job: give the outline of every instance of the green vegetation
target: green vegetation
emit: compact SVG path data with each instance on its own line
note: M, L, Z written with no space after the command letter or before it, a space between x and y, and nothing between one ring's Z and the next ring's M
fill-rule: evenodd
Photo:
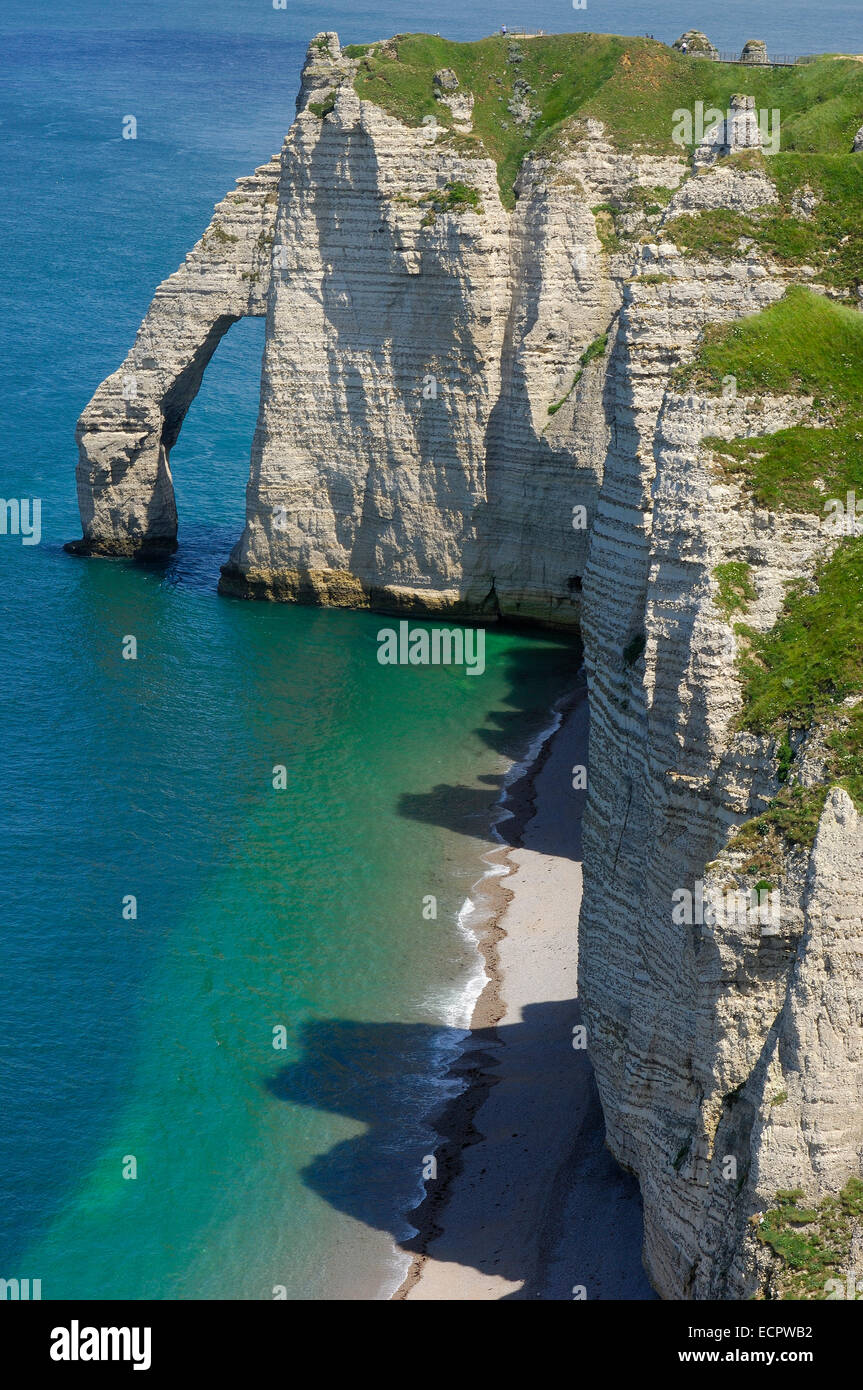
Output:
M824 517L825 498L844 498L850 489L863 496L863 316L808 290L794 286L783 299L754 317L707 329L695 360L676 374L675 385L717 392L728 375L735 378L739 394L757 396L767 393L811 394L821 418L830 423L826 429L800 425L769 435L732 440L705 439L716 451L721 469L742 482L760 507L814 512Z
M731 98L742 89L754 96L756 109L780 110L783 150L843 153L850 151L862 108L863 74L859 63L822 58L804 67L759 70L682 57L662 47L647 43L631 51L631 65L618 64L611 78L586 106L585 113L605 121L613 139L626 146L642 144L659 152L671 152L675 110L694 110L696 100L725 112L730 107Z
M511 188L525 153L548 131L577 110L611 75L622 54L633 45L661 47L648 41L588 35L560 35L522 41L496 36L473 43L457 43L429 35L405 35L362 55L355 83L358 95L379 105L406 124L420 126L424 116L433 116L441 126L452 126L451 112L435 98L433 75L442 68L451 68L459 78L460 91L472 93L475 99L473 115L474 142L497 162L502 196L509 207L515 202ZM519 123L507 106L518 96L516 82L527 84L522 90L530 106L539 113L534 121Z
M580 361L582 368L586 367L591 362L597 358L603 356L607 349L607 333L599 336L595 339L592 342L581 356Z
M784 848L809 848L814 840L827 792L825 784L809 789L797 785L783 787L768 809L760 816L745 823L732 842L732 848L746 851L749 857L741 867L745 874L777 873L782 868Z
M739 624L736 629L746 640L747 650L739 664L744 683L744 705L739 724L757 732L770 732L783 722L786 727L777 749L779 781L785 783L766 811L743 826L732 844L751 854L744 871L766 871L778 865L782 844L793 847L812 845L829 786L842 786L863 812L863 702L846 706L841 703L863 690L863 541L844 541L817 574L817 592L809 593L801 583L791 588L776 626L764 635ZM794 762L788 730L833 725L826 737L825 781L811 788L787 784Z
M676 109L694 110L697 101L724 111L741 85L741 68L683 56L653 40L583 33L520 39L495 35L475 43L457 43L428 34L400 35L384 44L350 46L344 52L360 61L355 82L357 92L408 125L419 126L425 116L433 116L441 126L452 126L450 110L435 98L433 76L442 67L455 71L462 91L475 97L473 143L496 161L503 200L512 207L514 178L527 150L570 140L569 118L595 117L605 122L609 138L625 149L639 148L659 153L681 152L673 138ZM841 156L850 151L863 107L863 64L823 58L793 69L745 69L745 89L754 95L757 109L781 110L783 150ZM533 120L519 121L507 107L521 93L536 115ZM656 196L650 205L664 205Z
M579 367L568 390L562 399L548 407L548 415L553 416L569 398L580 379L586 366L591 362L604 354L607 348L607 333L596 338L581 355L579 359Z
M450 181L442 189L425 195L421 202L429 204L429 209L423 221L423 225L432 225L435 221L438 213L457 213L469 210L482 214L483 210L479 190L460 181Z
M671 1164L678 1173L691 1150L692 1144L692 1139L690 1136L682 1145Z
M675 191L673 188L662 186L645 187L640 185L635 185L629 190L628 199L630 206L640 208L649 215L659 214L668 206Z
M783 784L787 781L794 755L789 732L786 728L776 749L777 767L777 775L779 782Z
M639 276L633 277L628 283L647 286L654 286L671 282L673 277L666 274L656 273L652 273Z
M698 257L732 258L746 254L740 239L750 239L779 263L790 266L811 265L823 282L839 289L855 300L857 283L863 282L863 224L860 213L863 202L863 158L834 154L805 154L780 152L765 164L779 194L779 205L769 205L749 215L724 208L674 218L665 229L669 238L688 254ZM809 218L800 215L799 196L808 187L817 201ZM749 162L747 153L733 156L726 162L740 165Z
M716 566L713 573L718 585L718 592L714 601L727 618L735 611L744 611L757 596L750 577L751 567L747 562L727 562Z
M779 794L762 815L744 825L733 843L750 854L747 872L777 867L784 847L811 846L829 785L842 785L863 811L863 705L842 703L863 692L863 539L846 538L819 567L812 583L801 581L790 587L776 625L766 634L738 622L735 630L743 640L739 668L743 683L743 705L738 726L763 734L775 733ZM848 490L863 495L863 316L803 288L792 288L783 299L754 317L707 329L695 360L677 374L677 385L718 392L728 377L735 377L738 393L756 398L765 393L811 394L824 427L801 425L769 435L727 441L707 440L725 473L738 479L761 507L812 512L823 517L825 498L844 498ZM826 763L824 784L808 788L790 784L794 762L791 732L825 728ZM718 603L729 615L746 596L742 573L727 564L714 571L720 588Z
M783 1090L771 1098L771 1106L781 1105L787 1102L788 1096L787 1091Z
M838 1286L827 1287L829 1279L836 1280L843 1293L847 1290L844 1274L850 1260L850 1249L855 1226L863 1223L863 1181L852 1177L838 1196L825 1198L815 1209L798 1205L805 1194L799 1189L777 1192L772 1207L755 1226L758 1239L773 1250L778 1262L774 1277L777 1290L783 1300L825 1300Z
M335 109L335 94L331 93L323 102L308 102L308 109L321 120Z
M863 704L854 707L849 711L843 711L838 726L827 739L830 756L830 771L836 783L844 788L853 799L858 809L863 811Z
M774 627L764 634L738 623L736 631L746 638L747 651L740 662L746 688L743 723L755 732L767 732L781 722L793 728L806 728L816 719L820 721L839 702L863 689L863 542L853 541L841 544L816 575L817 591L811 593L801 581L791 587L786 597L783 612Z
M618 210L608 205L600 205L591 209L594 215L597 235L606 254L613 254L621 249L621 240L616 228L615 216Z
M699 389L719 391L726 375L735 374L740 394L804 392L830 396L840 402L850 398L863 399L863 382L858 377L863 358L863 317L800 287L792 287L783 299L759 313L729 325L718 325L707 330L695 361L680 375Z
M204 236L203 240L205 249L209 249L209 243L212 242L222 246L227 246L238 242L239 238L237 236L226 231L220 223L213 223Z

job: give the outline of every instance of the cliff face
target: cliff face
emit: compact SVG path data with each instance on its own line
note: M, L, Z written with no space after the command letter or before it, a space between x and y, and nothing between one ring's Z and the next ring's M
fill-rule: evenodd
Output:
M296 122L285 144L276 243L282 261L270 299L259 423L253 449L246 529L224 572L222 587L232 592L391 609L518 617L564 626L578 621L578 584L584 565L588 527L572 529L572 506L593 509L604 453L605 424L597 397L598 372L590 374L595 406L591 428L577 440L548 415L548 405L567 391L589 344L607 326L615 304L613 287L602 270L594 221L583 201L523 171L517 211L511 217L502 206L494 160L464 153L434 124L409 129L371 103L360 101L350 82L357 64L342 58L334 35L325 50L310 50Z
M759 504L743 481L717 471L713 441L775 435L812 415L812 394L711 392L681 385L675 370L692 359L708 326L739 321L780 301L792 282L814 278L745 237L730 256L690 246L697 217L767 217L780 195L763 162L733 159L758 133L732 115L706 169L683 153L624 149L592 115L572 120L520 165L513 211L502 200L497 163L470 139L471 94L447 97L457 122L408 125L356 91L358 57L342 55L335 35L319 35L309 50L297 116L280 156L237 185L182 268L160 288L125 365L101 386L79 422L79 497L88 553L123 554L173 546L177 530L168 454L219 337L239 315L267 313L266 343L244 531L223 572L222 589L244 595L581 627L590 689L591 741L579 979L611 1148L643 1186L646 1268L667 1298L745 1297L770 1286L774 1262L752 1223L781 1189L800 1188L816 1202L860 1172L863 1132L860 990L863 972L863 824L846 790L829 790L812 844L778 850L781 913L769 927L720 909L712 921L678 920L676 894L751 889L755 879L731 832L773 804L780 787L778 734L741 728L743 637L717 598L722 567L743 566L749 578L747 623L757 633L774 629L792 579L817 587L819 566L837 547L812 513ZM830 780L816 730L794 744L802 784ZM529 121L530 89L510 111ZM456 90L443 73L438 95Z
M732 731L741 703L736 668L741 640L716 607L716 568L746 555L757 592L755 626L772 627L786 582L812 573L824 545L817 518L761 512L733 486L718 484L700 439L776 429L799 415L798 402L707 399L656 392L649 378L633 393L625 370L616 399L623 448L608 457L584 585L585 639L591 694L590 794L585 822L585 893L580 921L581 985L610 1146L620 1161L639 1175L645 1204L645 1262L655 1286L666 1298L748 1298L768 1281L771 1263L749 1219L767 1210L778 1190L801 1189L816 1202L859 1173L863 1141L860 993L863 977L861 822L848 795L838 787L827 798L814 846L782 865L779 922L718 910L717 921L675 920L675 894L750 892L758 875L740 871L746 856L725 848L730 828L763 810L779 790L775 739ZM650 340L645 317L630 307L621 318L620 351Z
M547 409L567 394L590 344L608 328L620 295L606 271L587 197L528 163L522 172L516 212L504 211L494 160L461 152L444 127L406 127L352 90L356 62L342 57L335 34L311 45L294 123L280 158L239 183L182 269L161 286L124 366L102 385L80 420L78 486L86 552L122 555L174 546L177 526L169 467L170 449L220 335L242 314L268 314L260 410L253 448L245 530L224 571L222 589L250 595L494 618L499 614L564 627L578 623L580 584L608 429L601 402L601 361L584 368L578 388L554 416ZM124 399L123 382L135 375L138 396ZM672 158L665 172L676 182L683 166ZM609 170L600 170L594 191L600 196ZM576 436L571 427L576 404L583 424Z

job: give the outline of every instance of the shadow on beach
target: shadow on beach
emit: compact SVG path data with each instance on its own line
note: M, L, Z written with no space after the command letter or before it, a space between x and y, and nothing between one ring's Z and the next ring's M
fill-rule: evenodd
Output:
M575 988L576 932L581 891L581 824L586 792L577 789L572 772L587 761L589 713L578 649L572 643L509 653L513 711L495 711L480 735L499 753L524 756L527 730L532 738L549 726L551 701L566 690L562 726L507 795L508 818L497 826L502 840L523 850L502 920L509 945L504 958L489 935L489 996L476 1010L470 1031L419 1023L365 1023L336 1020L308 1021L298 1031L299 1056L265 1083L277 1099L345 1117L366 1129L314 1158L301 1173L305 1184L338 1211L391 1236L403 1251L428 1258L418 1282L416 1261L399 1296L435 1299L653 1299L641 1262L643 1219L638 1183L618 1166L605 1146L604 1122L589 1055L580 1042L581 1004L567 995ZM401 814L466 832L470 820L488 819L504 779L485 776L481 787L447 786L401 798ZM538 688L525 677L538 656L546 665ZM538 689L546 696L543 708L527 709Z
M549 727L552 719L551 710L557 701L580 697L584 690L581 668L583 653L580 643L574 638L543 634L550 645L539 648L509 650L504 657L509 685L504 708L488 711L485 724L476 730L477 737L497 755L515 761L525 758L530 742ZM401 816L474 837L486 835L505 787L504 772L479 776L480 786L440 783L424 793L402 793L397 804ZM568 841L564 826L548 824L546 839L541 836L531 847L538 852L580 860L580 843L575 816L572 821L573 835ZM518 814L500 819L495 830L503 843L512 847L519 843L521 818ZM507 809L516 810L509 800L518 801L518 783L509 792ZM527 778L532 780L534 769L529 770Z
M387 1231L401 1249L418 1255L429 1249L434 1259L523 1285L508 1298L572 1299L574 1286L584 1286L589 1299L654 1299L641 1265L642 1213L637 1181L619 1168L604 1145L603 1119L588 1054L572 1047L573 1028L580 1020L580 1006L573 1000L528 1006L521 1024L474 1030L465 1044L465 1032L415 1024L381 1024L328 1020L305 1023L299 1033L302 1056L266 1082L270 1093L280 1100L346 1116L368 1126L365 1133L342 1142L317 1157L301 1172L305 1184L334 1208L375 1229ZM471 1174L462 1173L467 1150L484 1140L473 1120L499 1080L495 1073L505 1064L507 1079L520 1100L506 1106L506 1134L498 1124L488 1142L490 1164ZM464 1049L449 1071L450 1099L428 1115L429 1060L446 1044ZM431 1153L437 1160L437 1177L421 1181ZM410 1234L404 1216L409 1209L420 1234ZM461 1174L454 1203L448 1204L450 1183Z

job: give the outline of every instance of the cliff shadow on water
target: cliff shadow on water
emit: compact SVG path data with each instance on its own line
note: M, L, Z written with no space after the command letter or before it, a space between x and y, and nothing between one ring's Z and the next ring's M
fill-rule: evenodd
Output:
M476 730L478 738L500 758L519 759L527 754L527 743L542 734L552 722L548 706L526 701L525 693L556 689L561 693L555 707L561 710L585 695L583 684L581 643L575 638L543 633L543 647L519 648L506 652L506 671L509 685L503 707L489 711L485 724ZM530 776L508 786L508 773L503 770L481 776L482 788L443 782L424 792L404 792L399 799L399 813L406 818L438 826L473 837L485 835L506 790L506 815L495 824L496 836L509 847L519 843L524 816L513 812L522 792L531 797ZM538 843L535 836L531 847L538 852L581 860L581 818L570 823L544 826Z
M544 1075L534 1094L544 1112L539 1121L493 1141L503 1149L472 1190L471 1221L439 1220L468 1148L484 1139L472 1120L495 1086L505 1050L548 1053L548 1038L568 1033L580 1013L575 1000L529 1006L518 1025L473 1030L468 1049L451 1068L448 1079L460 1092L427 1120L420 1107L422 1068L447 1043L459 1048L465 1033L421 1024L367 1023L336 1019L308 1022L299 1033L303 1056L264 1083L271 1094L288 1104L310 1106L363 1122L366 1131L317 1156L300 1174L307 1186L337 1210L371 1228L388 1232L403 1252L432 1259L521 1286L501 1295L508 1299L572 1299L578 1286L586 1287L590 1299L653 1299L640 1262L642 1215L637 1181L618 1167L605 1146L602 1113L586 1051L560 1057L561 1077ZM571 1151L561 1170L547 1173L542 1230L529 1254L516 1219L523 1189L536 1185L535 1155L530 1152L537 1135L561 1129L561 1096L567 1104L566 1126L573 1136ZM420 1185L432 1154L436 1160L436 1174Z
M413 1262L398 1296L411 1298L427 1259L436 1270L461 1271L456 1277L487 1281L479 1297L569 1299L582 1296L605 1299L654 1299L641 1264L642 1208L637 1181L616 1164L606 1146L603 1116L589 1055L571 1044L583 1018L578 998L542 997L519 1006L491 1027L485 1018L498 1016L494 1003L476 1011L472 1030L412 1022L366 1022L338 1018L311 1020L298 1031L296 1059L263 1081L270 1094L289 1105L311 1107L361 1123L365 1129L315 1156L300 1173L306 1186L339 1212L375 1230L385 1231ZM526 708L527 671L536 683L538 664L547 674L540 686L567 690L557 708L585 700L580 646L557 638L547 647L507 652L509 696L477 732L487 747L508 758L529 727L533 740L549 726L548 708ZM497 829L508 846L529 845L530 853L581 862L580 813L571 821L536 811L534 785L544 761L542 754L508 792L509 817ZM482 777L487 789L443 784L424 794L403 794L400 814L475 836L488 822L503 789L504 773ZM488 967L502 994L508 993L496 959ZM572 949L575 954L578 905L572 911ZM557 755L548 770L560 774Z

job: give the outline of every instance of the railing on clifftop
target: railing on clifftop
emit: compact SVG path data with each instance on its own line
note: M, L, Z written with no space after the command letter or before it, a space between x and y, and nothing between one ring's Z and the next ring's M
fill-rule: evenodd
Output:
M799 65L810 60L808 55L801 55L779 54L769 57L767 63L760 63L744 62L739 53L725 52L718 52L713 60L726 64L732 64L744 66L748 68L768 67L790 67Z

